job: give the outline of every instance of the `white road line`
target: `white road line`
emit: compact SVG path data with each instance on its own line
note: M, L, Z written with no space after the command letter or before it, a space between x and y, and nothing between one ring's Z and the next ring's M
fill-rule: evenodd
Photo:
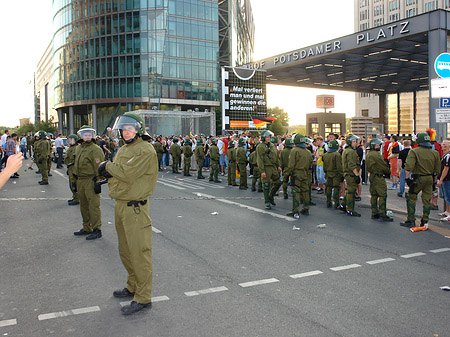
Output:
M450 248L442 248L440 249L430 250L430 252L435 253L439 253L443 252L450 251Z
M157 182L166 186L181 190L185 190L186 188L174 185L164 182L160 180L157 181Z
M68 181L69 180L65 175L61 173L56 170L52 170L54 169L50 170L54 173L58 174L59 175L64 178L64 179Z
M392 258L383 258L385 259L380 259L376 260L368 261L365 263L372 265L382 263L394 261L396 260Z
M0 201L56 201L67 200L67 198L0 198Z
M267 284L272 283L279 282L279 280L275 278L269 278L271 279L266 279L255 281L248 282L242 283L241 283L238 285L244 288L259 285Z
M225 187L221 185L225 182L224 181L223 179L222 184L210 182L200 181L194 182L197 184L201 186L204 186L210 188L221 189L225 188Z
M169 299L169 297L165 296L158 296L156 297L152 297L151 301L153 302L151 303L166 301L170 300ZM130 301L126 301L124 302L120 302L120 304L122 307L130 304Z
M357 264L349 264L351 265L347 265L335 267L330 268L331 270L336 271L340 271L350 269L361 267L361 265Z
M318 270L314 270L316 271L313 271L297 274L290 275L290 277L294 279L307 277L312 276L323 274L323 272Z
M83 308L64 311L45 314L39 315L37 319L41 321L55 318L68 317L66 316L76 315L94 312L100 311L100 308L97 306L92 306L94 307L89 307Z
M182 181L173 180L169 180L168 183L173 184L178 186L182 186L187 188L196 189L203 189L205 188L188 182Z
M15 319L11 319L9 320L4 320L0 321L0 327L5 327L15 325L17 325L17 320Z
M403 255L400 256L403 258L412 258L414 257L426 255L425 253L421 252L416 252L418 253L414 253Z
M195 296L205 294L220 292L230 290L222 285L221 287L211 288L195 291L185 292L185 295L190 297L191 296Z
M153 226L152 227L152 231L157 234L161 234L162 232L162 231L158 229Z

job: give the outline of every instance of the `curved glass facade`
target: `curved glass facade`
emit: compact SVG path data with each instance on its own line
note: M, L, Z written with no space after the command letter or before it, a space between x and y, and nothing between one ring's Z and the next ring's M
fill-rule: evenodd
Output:
M212 102L219 102L219 64L218 1L204 0L53 0L54 18L53 61L55 100L56 107L61 108L85 104L100 104L129 103L138 104L137 108L148 108L152 105L157 105L159 109L175 109L192 108L202 105L210 107ZM85 107L83 112L90 112L89 107Z

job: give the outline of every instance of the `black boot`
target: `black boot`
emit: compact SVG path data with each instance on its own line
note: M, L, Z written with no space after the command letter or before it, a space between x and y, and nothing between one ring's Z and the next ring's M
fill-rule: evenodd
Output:
M399 225L405 227L410 228L415 227L415 221L411 221L407 220L407 221L399 223L401 224Z
M113 296L117 298L121 298L134 297L134 293L129 291L127 288L123 288L122 290L116 290L113 292Z
M140 311L145 308L149 309L152 307L152 303L150 302L146 304L143 304L132 301L130 304L125 306L121 308L122 313L125 315L130 315Z
M76 205L81 204L77 201L72 200L68 202L68 205L73 206L71 205Z
M94 231L87 236L86 235L86 240L94 240L102 237L102 233L101 230L95 229Z
M309 210L307 209L303 209L299 212L303 215L309 215Z
M348 211L345 213L349 216L356 217L361 217L361 214L360 214L355 211Z
M79 231L72 233L76 236L88 235L92 233L93 232L88 232L83 229L79 230Z
M386 222L393 222L393 218L392 218L388 216L382 216L380 217L381 221Z

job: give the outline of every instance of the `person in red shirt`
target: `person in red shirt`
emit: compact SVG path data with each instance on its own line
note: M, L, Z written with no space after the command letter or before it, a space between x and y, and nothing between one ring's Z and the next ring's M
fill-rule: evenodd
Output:
M389 150L391 145L390 136L386 135L385 135L384 139L383 152L383 157L388 166L390 166L389 159L388 160L389 154Z

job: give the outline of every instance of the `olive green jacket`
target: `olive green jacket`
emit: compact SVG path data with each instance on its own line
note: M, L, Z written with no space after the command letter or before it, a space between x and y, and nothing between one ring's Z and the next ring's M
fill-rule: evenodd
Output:
M228 148L227 153L227 157L229 162L233 162L236 163L237 157L236 153L236 149L234 147L232 148Z
M354 176L354 174L353 170L355 169L359 172L361 168L358 155L357 156L356 150L352 149L349 145L343 152L342 157L342 163L343 171L344 175L350 175Z
M190 159L192 157L193 153L191 145L183 145L182 150L183 156L184 154L185 159Z
M173 160L176 161L180 161L181 155L181 147L177 144L179 143L173 143L171 146L169 151L172 156Z
M111 198L123 201L134 201L147 200L154 192L156 186L158 174L158 163L156 151L150 143L139 138L137 140L120 148L116 154L114 162L108 162L106 168L107 172L114 177L108 179L109 194Z
M261 172L265 172L265 167L267 166L274 167L278 167L280 166L278 152L274 144L270 143L266 144L267 143L262 143L257 146L256 150L257 156L257 164L260 171Z
M98 167L101 162L104 161L104 154L102 149L98 145L93 142L88 143L83 143L75 148L75 157L74 168L73 173L79 178L90 178L99 177L98 172Z
M367 171L372 175L388 175L390 174L390 170L379 151L371 150L366 155L366 163Z
M195 155L197 161L201 160L203 161L205 157L204 153L204 149L203 145L197 145L194 151Z
M50 154L50 144L48 140L46 139L41 139L34 143L34 151L36 159L47 159Z
M336 177L341 176L343 175L342 162L342 158L341 154L337 151L333 152L328 152L324 154L322 158L323 160L323 165L324 171L327 177L328 178L332 178Z
M288 165L290 152L292 151L292 148L286 147L280 152L280 158L281 168L284 170Z
M419 146L419 147L411 149L408 153L406 161L405 166L406 171L410 171L414 174L423 175L431 175L435 173L437 174L440 173L441 168L440 163L440 156L437 151L427 147Z
M241 146L237 148L236 155L237 163L239 164L243 164L247 165L248 164L248 160L246 150L243 146Z
M161 142L157 141L155 141L153 145L154 148L157 154L163 154L164 152L163 146Z
M219 149L218 149L217 145L213 144L212 144L209 150L210 158L211 160L215 161L219 161L220 157Z
M289 157L288 165L285 174L289 176L294 176L301 180L308 180L311 173L311 169L313 160L312 159L311 152L305 148L301 148L296 146L291 151Z

